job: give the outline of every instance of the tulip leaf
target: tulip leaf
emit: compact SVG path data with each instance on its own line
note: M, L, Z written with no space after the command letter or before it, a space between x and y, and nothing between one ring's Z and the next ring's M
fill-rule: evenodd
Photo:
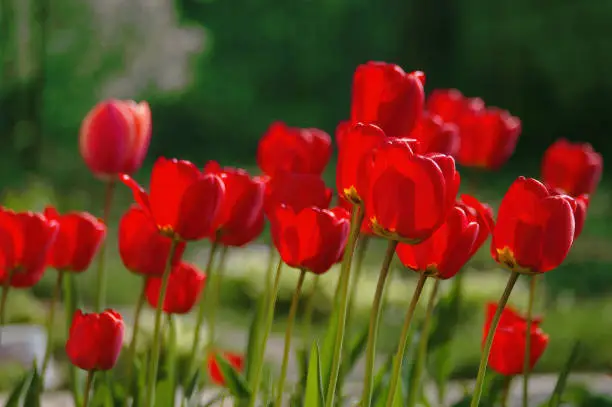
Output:
M393 364L393 353L390 353L385 361L376 374L373 381L372 394L372 405L378 405L380 400L385 400L384 393L384 388L388 385L390 374L392 370Z
M70 272L63 272L63 299L66 322L67 337L69 336L69 332L71 325L73 316L79 306L78 293L74 277ZM82 381L77 368L73 365L69 363L68 372L68 382L75 406L79 406L82 405Z
M390 397L392 397L393 402L392 405L394 407L404 407L404 384L402 380L399 380L395 390L394 395L390 394L390 389L388 386L384 391L387 396L379 398L378 403L377 401L376 407L381 407L387 405ZM393 359L393 367L390 371L395 371L395 364L400 361L395 357Z
M220 392L213 397L205 403L199 406L202 407L212 407L217 405L223 401L227 396L227 392Z
M252 359L257 357L261 345L262 337L262 329L265 325L264 321L266 314L266 295L262 295L259 299L255 313L250 324L245 361L244 360L245 365L244 370L248 383L252 383L254 379L254 375L255 371L254 367L257 363Z
M145 393L146 381L146 368L150 351L149 349L141 358L135 358L133 368L133 374L135 379L132 384L131 393L133 402L132 403L132 407L139 407L144 402L143 397Z
M338 332L339 311L337 306L333 306L329 321L329 325L327 329L323 340L323 344L320 350L320 359L321 363L320 367L321 373L321 378L324 385L325 396L330 389L326 389L329 383L331 372L335 343Z
M18 382L11 392L4 407L19 407L23 394L24 390L29 386L35 373L35 368L32 369L24 374L22 379Z
M41 405L40 397L42 393L43 388L43 384L42 379L35 365L32 370L32 374L27 391L26 392L23 407L40 407Z
M550 399L549 404L550 407L558 407L561 401L561 398L565 389L567 383L567 379L572 368L576 361L579 354L581 344L578 340L574 345L566 362L563 369L559 375L558 379L553 392Z
M251 390L243 376L238 373L223 357L217 354L215 357L220 370L225 381L226 386L232 395L239 399L245 399L251 395Z
M484 393L480 402L480 405L486 407L492 407L496 405L499 400L506 385L509 385L508 379L509 381L513 378L498 374L493 371L487 371L485 374Z
M299 382L303 389L305 388L307 380L308 375L309 363L309 357L308 350L305 346L304 348L296 348L295 355L296 353L296 359L298 367L299 377L300 377Z
M451 407L470 407L471 402L473 397L467 396L457 402L452 405Z
M188 379L187 385L184 390L184 396L188 401L192 397L195 391L200 380L201 374L201 370L197 369L193 374L189 380Z
M113 407L114 405L111 386L111 382L109 378L109 372L98 372L95 379L94 384L94 389L92 399L90 403L91 407Z
M354 367L357 361L364 352L366 348L369 331L369 326L365 325L360 333L349 343L347 353L348 357L343 362L344 373L345 375L349 374Z
M164 350L163 361L160 372L161 378L157 384L155 400L155 407L164 407L171 406L175 403L176 397L176 379L177 375L176 370L176 326L170 315L168 318L168 327L167 331L168 335L166 348Z
M320 362L320 358L318 344L314 342L309 356L308 369L305 391L305 396L304 405L310 407L320 407L324 405L323 396L323 385L321 379Z

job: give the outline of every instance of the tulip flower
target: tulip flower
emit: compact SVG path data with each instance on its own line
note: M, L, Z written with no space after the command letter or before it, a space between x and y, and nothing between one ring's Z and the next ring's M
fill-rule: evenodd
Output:
M542 165L542 176L543 182L553 188L560 189L569 195L575 197L585 194L592 194L596 189L601 177L603 168L603 160L601 155L594 150L590 144L586 143L572 143L564 139L560 139L551 145L544 154Z
M240 354L224 351L226 352L213 352L209 353L208 358L208 374L212 382L219 386L226 386L225 379L222 373L215 356L218 355L227 361L236 371L241 372L244 367L244 357Z
M338 124L335 131L335 138L338 149L341 149L344 138L344 136L346 133L353 125L350 120L345 120L338 123Z
M369 187L364 201L366 216L371 222L375 233L386 238L406 243L416 244L428 238L445 220L449 212L454 205L459 186L460 179L452 157L440 154L418 155L413 152L414 141L406 139L388 139L374 153L370 163Z
M431 113L439 116L445 122L459 124L463 115L472 112L477 112L482 111L485 107L484 102L479 98L466 98L458 89L436 89L428 96L426 103L426 110Z
M47 260L48 265L58 270L74 272L84 272L90 265L105 237L106 233L106 226L99 220L90 214L83 212L74 212L60 215L55 208L47 207L44 212L47 219L56 221L60 227L55 240L49 252Z
M586 218L586 215L590 200L588 195L581 195L575 198L576 208L574 209L575 229L574 238L573 236L574 241L579 237L582 232Z
M488 361L491 368L500 374L508 376L518 375L524 373L524 365L528 327L527 321L515 311L510 308L506 307L502 312L500 321L496 329ZM538 327L542 319L532 319L529 331L530 342L529 351L529 356L530 370L533 368L545 350L549 340L548 336ZM483 334L483 343L489 331L493 317L497 308L497 304L492 303L487 306L487 316L484 327Z
M457 154L460 144L459 131L457 126L453 123L446 123L437 115L425 112L417 123L409 137L418 141L416 149L419 154L438 153L454 156Z
M562 263L571 248L575 233L575 212L576 203L572 198L566 195L558 195L548 189L541 183L535 179L519 177L510 187L502 200L499 210L491 244L491 254L496 261L513 271L521 273L542 273L552 270Z
M472 215L476 220L479 225L479 232L474 245L480 248L486 240L493 231L495 225L493 215L493 210L488 204L482 203L475 198L467 194L462 194L458 200L457 205Z
M424 87L425 75L421 72L406 73L397 65L381 62L368 62L357 67L353 79L351 111L351 122L356 123L360 122L374 124L381 128L388 137L405 137L410 134L422 113L424 101Z
M266 187L264 201L264 207L266 215L270 218L273 214L278 206L283 205L291 207L296 213L307 207L314 206L320 208L327 208L330 203L332 195L331 189L327 188L320 176L309 174L287 173L279 173L275 177L266 179Z
M265 187L265 182L259 177L251 178L247 172L241 169L229 168L222 169L217 162L211 161L206 165L204 172L218 175L223 181L225 188L225 194L221 209L215 221L214 231L211 238L227 246L243 246L255 239L262 232L264 224L264 214L263 210Z
M179 262L173 269L170 275L167 289L162 308L167 314L185 314L189 312L197 302L206 280L206 275L193 265L185 262ZM146 287L146 295L148 303L152 308L156 308L158 303L162 281L160 277L152 277L147 280Z
M214 222L220 210L225 192L223 183L219 176L214 174L204 174L191 162L173 159L159 158L153 167L150 184L150 191L148 195L132 178L125 174L122 175L122 181L131 188L136 202L147 215L151 217L162 234L176 240L198 240L211 235L214 227Z
M349 231L348 212L341 208L334 208L334 210L326 210L313 207L303 209L297 212L288 206L280 205L271 218L272 230L272 239L283 261L291 267L308 270L316 274L324 274L332 265L340 260L345 247Z
M305 129L290 127L281 122L274 122L260 140L257 152L257 163L264 174L272 177L281 172L303 173L321 175L331 156L331 137L323 131L318 129Z
M80 151L87 165L93 173L102 178L110 178L122 173L131 174L140 168L147 152L151 136L151 114L149 106L146 102L137 103L133 101L107 100L96 105L87 115L82 123L80 131Z
M99 370L110 370L115 366L122 347L124 332L124 323L120 314L112 310L107 310L101 313L86 314L78 309L74 314L66 346L66 352L72 364L84 370L90 371Z

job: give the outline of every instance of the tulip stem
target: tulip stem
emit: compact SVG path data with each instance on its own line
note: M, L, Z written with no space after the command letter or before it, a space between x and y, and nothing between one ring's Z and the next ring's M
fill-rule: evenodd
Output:
M536 294L537 275L530 275L530 285L528 303L527 314L526 316L527 322L525 347L525 351L523 369L523 407L528 407L529 395L529 380L531 364L531 356L530 358L531 350L531 337L532 317L535 294Z
M90 394L92 390L92 386L95 373L95 370L89 370L87 374L87 375L83 400L82 407L87 407L89 403Z
M355 299L359 281L361 277L362 273L362 267L365 255L370 239L367 235L364 235L359 238L359 242L357 244L355 259L354 275L351 286L350 286L349 303L347 311L347 331L351 324L351 316L354 306Z
M162 310L167 290L169 278L172 270L172 263L177 247L178 241L176 238L172 240L162 280L155 316L152 346L152 352L150 356L147 383L147 390L144 407L153 407L154 401L154 394L155 390L160 351L160 339Z
M440 280L434 278L434 283L428 302L424 321L419 341L417 356L409 390L407 407L415 407L421 386L421 382L420 384L423 369L426 362L429 336L435 302L439 288Z
M387 250L380 271L374 298L371 309L367 344L366 351L366 364L361 406L364 407L369 407L371 403L373 380L373 375L375 359L377 337L382 307L382 301L385 290L385 285L389 274L391 262L395 253L398 242L394 240L389 240Z
M128 386L128 393L131 392L134 385L132 375L134 362L136 356L137 338L139 330L139 325L140 315L146 299L146 278L143 277L142 287L140 295L136 304L134 316L132 335L127 357L126 376L126 382ZM128 397L126 397L124 401L124 406L128 407Z
M223 246L221 250L217 271L212 277L213 289L210 295L208 322L208 340L207 351L210 351L214 342L215 337L216 315L219 304L219 300L222 280L227 256L228 248L227 246Z
M106 261L106 243L104 239L101 244L100 251L98 255L97 274L97 293L95 306L96 312L101 312L104 306L106 294L105 259ZM114 178L106 182L106 186L103 211L103 222L108 228L108 225L116 183Z
M41 375L44 378L50 359L52 346L54 328L55 310L56 305L60 299L63 283L64 271L60 270L57 270L58 274L55 287L54 288L52 300L50 305L48 318L47 323L47 344L42 366Z
M252 392L249 402L249 407L254 407L256 402L261 378L264 356L267 342L273 321L274 313L278 292L283 263L282 258L279 258L278 264L276 269L276 273L272 290L268 292L266 308L265 309L266 313L264 322L265 324L262 339L257 353L253 361L254 363L254 370L253 383L251 383Z
M514 377L515 376L505 376L504 379L501 395L501 407L507 407L507 404L509 396L511 383Z
M520 274L512 271L504 291L498 303L496 312L493 317L485 341L478 372L476 382L470 407L478 407L482 393L488 360L491 349L494 336L503 311Z
M393 371L391 378L386 407L393 407L395 393L397 388L403 362L404 355L410 335L409 332L414 313L427 278L426 273L421 273L418 280L408 309L405 318L396 355L394 356Z
M310 333L311 329L314 310L314 301L319 285L319 275L314 275L314 280L311 288L307 296L303 319L303 339L307 342L305 343L310 343Z
M6 279L2 287L2 292L0 295L0 345L2 342L2 332L4 328L6 321L6 307L8 296L10 289L10 284L14 270L10 269L7 274Z
M275 251L276 253L275 246L271 240L268 245L269 253L268 265L266 272L266 289L269 293L273 283L273 277L274 267L276 263L275 260Z
M303 284L306 274L306 270L302 268L293 296L288 317L285 335L283 358L282 362L281 373L278 384L275 405L277 407L282 407L282 400L284 389L284 385L286 377L291 343L292 333L295 317Z
M352 260L364 215L362 205L354 204L350 226L350 230L343 258L337 290L338 294L335 301L339 301L338 305L339 307L337 332L335 340L329 382L327 389L326 407L333 407L340 368L346 322L348 299L348 290L350 277L350 273Z

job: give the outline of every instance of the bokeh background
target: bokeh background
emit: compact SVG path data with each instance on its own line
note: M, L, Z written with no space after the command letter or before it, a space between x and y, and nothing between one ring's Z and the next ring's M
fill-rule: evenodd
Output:
M518 175L538 176L541 156L546 147L559 137L589 142L606 157L611 153L612 102L611 1L597 0L578 2L574 0L493 2L484 0L377 0L242 0L0 0L0 200L13 209L41 209L50 202L63 210L86 210L101 215L104 185L90 174L78 154L79 122L97 101L111 97L149 101L153 116L153 137L146 164L135 178L146 183L152 162L161 155L189 159L202 166L209 158L257 172L254 159L258 140L272 120L282 120L293 126L322 128L333 135L336 124L349 116L352 73L357 65L373 59L396 63L408 70L423 70L427 76L426 92L439 87L456 87L466 95L509 110L523 121L523 132L514 156L498 173L476 173L464 169L464 190L496 205L511 182ZM608 167L592 204L585 230L563 267L544 276L536 309L546 315L544 328L551 336L550 346L538 369L545 372L560 369L575 338L583 339L584 349L577 366L583 371L605 371L612 366L612 214ZM456 376L473 375L478 360L484 300L497 299L507 275L496 268L485 247L466 269L466 287L454 357ZM245 311L251 309L262 287L267 258L265 233L260 242L245 250L231 251L221 297L228 340L246 330ZM116 248L116 223L131 201L126 187L117 190L109 236L109 303L130 310L139 282L123 269ZM412 291L413 275L397 266L393 276L403 283L393 285L380 343L383 348L393 349L403 311ZM50 274L32 293L12 293L11 321L43 321L54 278ZM357 321L365 323L381 256L380 244L372 244L367 258L368 272L357 289ZM336 277L331 270L329 288L317 293L317 320L324 326ZM287 270L276 329L281 330L295 276ZM93 269L78 278L81 298L86 305L95 291ZM187 256L203 266L208 244L193 245ZM526 303L525 285L520 285L511 302L522 308ZM325 177L333 187L333 161Z

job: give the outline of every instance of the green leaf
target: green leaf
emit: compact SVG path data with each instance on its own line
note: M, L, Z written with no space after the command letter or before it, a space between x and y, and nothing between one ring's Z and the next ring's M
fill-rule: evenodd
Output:
M389 379L393 366L393 352L388 355L388 356L385 362L379 369L374 378L372 392L372 405L378 405L378 400L386 400L384 391L384 387L388 384Z
M472 399L471 397L467 396L466 396L451 406L452 407L470 407L470 406Z
M177 375L176 370L176 326L173 322L171 316L168 319L168 335L167 346L164 350L162 367L160 372L162 379L157 383L155 399L155 407L164 407L171 406L175 403L176 397L176 379Z
M40 397L42 393L43 388L43 384L42 379L35 365L32 370L32 376L27 390L25 396L23 407L40 407L41 405Z
M501 396L505 386L508 380L512 378L498 374L491 370L490 370L485 373L484 393L480 403L481 406L486 407L492 407L496 405L499 400Z
M250 396L251 390L246 381L224 358L217 354L215 358L218 364L220 370L225 381L226 386L232 395L239 399L244 399Z
M560 403L565 387L567 383L567 379L572 368L578 356L581 344L578 340L574 345L566 362L563 369L559 375L558 379L553 392L550 399L549 404L550 407L558 407Z
M10 394L4 407L19 407L20 402L22 398L24 390L29 386L36 371L35 367L29 371L24 374L22 378L13 389Z
M189 380L185 389L184 393L184 397L189 400L193 395L197 387L198 382L199 384L201 374L201 370L197 369L193 374Z
M63 299L66 322L66 332L68 338L69 334L69 330L71 326L72 318L78 307L79 302L77 289L73 275L68 272L64 272L63 281ZM74 365L69 364L68 371L68 382L75 406L82 406L82 387L83 380L77 369Z
M98 372L95 379L94 383L94 387L92 399L90 403L91 407L113 407L114 405L112 394L111 383L108 372Z
M303 348L296 348L295 355L296 353L296 359L298 367L299 377L299 382L302 388L306 387L309 365L309 358L308 351L305 347Z
M132 384L131 392L133 400L132 407L139 407L144 402L143 397L145 395L146 379L146 368L150 351L151 350L145 351L144 357L140 358L136 357L134 361L133 372L135 380Z
M462 299L461 286L462 279L459 274L454 280L452 289L446 296L442 297L436 306L434 311L435 319L434 319L428 345L429 352L432 352L439 348L447 345L451 342L460 321L460 314Z
M246 352L245 353L244 370L246 379L250 384L254 379L255 370L254 368L255 364L253 358L256 357L260 348L263 334L262 329L265 324L264 322L266 314L267 296L262 294L259 299L256 310L250 325Z
M320 362L320 358L318 345L315 341L312 346L309 358L307 378L306 383L305 398L304 405L310 407L320 407L324 405L323 397L323 385L321 379Z
M215 406L227 397L227 396L226 392L220 392L220 393L216 395L208 401L200 406L201 407L211 407Z
M387 387L384 391L385 393L385 397L380 397L375 407L382 407L387 405L389 397L393 397L393 401L392 406L395 407L404 407L404 385L402 380L399 380L397 386L393 395L390 394L390 388ZM395 365L399 361L394 357L393 363L393 367L390 371L395 371Z
M324 385L325 395L329 389L327 389L330 378L333 359L334 348L338 329L339 311L338 306L334 306L329 321L329 325L326 331L322 346L320 350L320 359L321 363L320 367L321 373L321 379Z
M349 343L347 351L347 358L342 362L343 368L343 374L348 375L354 367L356 363L359 359L361 355L365 352L369 331L369 326L365 325L360 333Z

